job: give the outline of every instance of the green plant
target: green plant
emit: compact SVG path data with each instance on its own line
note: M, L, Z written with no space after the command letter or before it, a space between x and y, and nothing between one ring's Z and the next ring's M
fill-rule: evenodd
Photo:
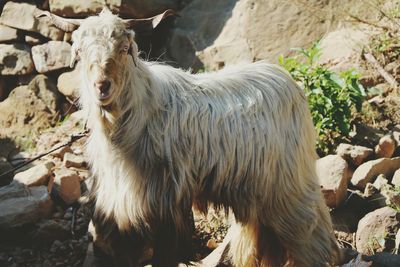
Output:
M319 153L326 153L331 150L338 139L342 136L348 136L350 132L350 128L353 110L360 111L365 94L365 90L358 81L359 75L353 70L344 71L338 74L330 70L325 66L317 63L321 53L318 42L307 49L296 49L297 55L293 57L284 58L282 55L279 59L279 62L292 76L302 87L307 97L313 121L318 133L317 148Z

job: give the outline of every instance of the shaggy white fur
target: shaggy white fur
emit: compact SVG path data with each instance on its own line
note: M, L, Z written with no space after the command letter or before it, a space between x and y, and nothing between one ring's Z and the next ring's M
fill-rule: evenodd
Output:
M232 209L237 220L236 229L228 254L234 266L281 266L288 261L298 267L325 266L334 260L336 247L329 215L321 194L315 171L315 132L303 92L283 69L274 65L263 62L233 66L217 72L194 75L171 66L139 60L133 32L128 30L121 19L104 10L100 15L87 18L73 35L73 56L81 59L82 76L81 105L88 115L88 125L92 132L87 144L87 151L93 173L98 178L95 190L96 212L108 220L114 221L121 235L134 233L155 246L155 266L175 266L179 260L180 241L191 237L188 216L192 204L204 211L211 205ZM103 100L93 84L99 80L111 81L110 96ZM128 262L133 265L139 264L133 259ZM161 240L166 237L174 239L169 241Z

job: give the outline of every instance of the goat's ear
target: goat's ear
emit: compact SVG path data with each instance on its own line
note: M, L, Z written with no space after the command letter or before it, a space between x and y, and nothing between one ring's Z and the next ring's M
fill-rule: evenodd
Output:
M136 43L134 40L135 33L132 31L127 31L127 35L129 43L129 48L128 52L131 56L135 65L136 66L137 66L138 48L137 44Z
M137 33L143 33L150 32L159 25L161 21L162 21L166 18L172 16L178 16L178 15L174 10L170 9L169 9L164 12L153 17L140 19L130 19L124 20L124 21L130 29L132 29Z

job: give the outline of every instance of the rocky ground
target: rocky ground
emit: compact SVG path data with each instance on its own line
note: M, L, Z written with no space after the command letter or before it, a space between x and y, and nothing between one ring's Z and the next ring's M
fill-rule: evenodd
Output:
M400 246L400 121L398 87L400 81L399 46L395 44L369 51L365 45L371 43L380 29L364 22L355 26L344 25L354 8L358 17L373 22L377 15L367 9L364 1L339 1L280 1L245 0L237 1L180 1L176 0L150 1L143 3L110 1L63 1L59 0L0 2L0 151L0 176L0 197L0 266L89 266L87 260L91 257L90 245L93 237L88 231L92 209L86 202L91 180L83 152L84 137L69 144L71 135L83 132L85 121L76 105L78 82L77 76L78 68L69 71L70 35L52 26L48 18L34 18L35 6L63 16L82 17L99 12L104 4L125 17L149 17L169 7L180 11L180 19L167 21L150 36L138 36L138 43L145 57L158 58L184 68L212 70L242 61L265 59L275 61L280 53L290 54L289 48L306 46L324 34L320 62L336 70L342 70L354 67L362 71L361 82L369 93L363 109L353 122L353 132L332 153L318 160L317 169L326 202L330 208L336 234L340 247L348 249L346 266L400 266L399 252ZM195 213L196 234L193 239L197 260L203 258L222 242L229 224L223 213L211 210L206 216ZM65 144L65 146L27 165L15 172L6 174L14 167L44 152ZM377 64L373 63L369 54L376 58Z

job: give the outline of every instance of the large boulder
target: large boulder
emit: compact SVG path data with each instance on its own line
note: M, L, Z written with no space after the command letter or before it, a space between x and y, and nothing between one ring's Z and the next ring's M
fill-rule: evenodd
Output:
M185 68L199 68L203 64L205 69L217 69L226 65L257 60L266 59L276 63L279 55L288 53L291 48L307 46L319 38L325 33L335 27L339 20L344 20L344 17L331 15L350 6L349 1L326 1L310 0L304 5L303 1L253 0L234 1L194 0L180 12L181 17L177 21L176 28L173 32L168 48L170 57L181 66ZM351 7L362 7L364 1L351 1Z
M26 3L19 3L8 1L5 5L0 18L0 23L7 26L27 31L40 33L42 35L53 40L63 40L64 32L60 30L53 25L48 17L36 18L36 14L35 12L36 8L35 5Z
M17 145L24 146L21 148L33 148L32 142L35 138L42 130L47 129L53 125L56 121L58 113L57 107L62 99L59 99L59 94L54 83L44 75L38 75L30 82L28 86L20 86L14 89L10 94L7 99L0 103L0 138L8 138L14 141Z
M51 71L69 67L70 63L71 46L69 43L61 41L48 41L50 42L40 45L34 46L32 49L32 55L36 70L40 73L45 73Z
M99 13L105 6L124 17L141 18L153 16L166 10L167 9L172 9L177 10L181 1L177 0L88 0L84 1L78 0L72 0L68 1L60 0L50 0L49 3L50 11L61 16L70 17L84 17Z
M364 254L371 255L377 252L384 252L382 251L390 252L395 246L395 237L400 227L399 215L396 210L389 207L383 207L367 214L364 218L360 220L356 234L356 247L358 251Z
M31 52L31 48L29 46L22 44L0 44L0 75L22 75L31 73L34 69L34 67L30 52Z

